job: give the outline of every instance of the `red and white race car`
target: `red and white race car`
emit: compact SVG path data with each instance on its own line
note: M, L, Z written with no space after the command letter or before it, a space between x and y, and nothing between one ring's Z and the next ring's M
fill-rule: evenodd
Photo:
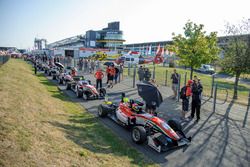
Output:
M104 88L96 89L95 86L91 85L91 84L90 80L85 80L83 76L75 76L74 78L73 76L71 80L69 77L69 81L66 84L66 89L69 90L71 89L72 90L76 93L77 97L82 97L86 102L86 100L103 99L106 93L106 90Z
M166 151L170 149L170 148L188 145L191 143L191 137L187 138L183 132L181 125L177 121L171 120L167 121L167 122L162 119L151 114L145 112L142 108L142 103L131 101L127 103L121 102L117 105L116 105L111 102L106 102L103 104L99 105L98 110L98 116L103 117L108 116L117 123L127 127L132 127L131 135L134 142L138 144L141 144L147 141L147 144L158 152Z

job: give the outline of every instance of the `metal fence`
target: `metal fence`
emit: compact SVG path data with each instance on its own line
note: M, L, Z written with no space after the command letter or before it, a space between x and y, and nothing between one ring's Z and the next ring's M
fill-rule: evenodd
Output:
M7 62L10 58L10 56L6 55L1 56L0 54L0 65L2 65Z
M225 79L221 78L217 78L216 75L210 75L198 73L194 72L193 76L196 75L201 79L201 82L203 86L203 96L207 98L212 98L214 97L215 87L217 92L216 93L217 97L216 98L224 102L233 100L234 86L234 82L230 82ZM156 84L163 86L170 87L172 86L172 83L171 76L173 72L174 68L169 68L161 66L157 66L147 65L149 66L144 66L144 68L148 68L151 72L151 78L156 80ZM238 89L238 98L236 102L237 102L244 105L248 105L248 97L250 89L250 85L248 84L239 84ZM124 73L125 77L128 77L132 79L131 86L135 88L135 84L139 79L137 71L138 71L138 66L127 66L129 67L124 69ZM190 70L178 69L177 67L177 72L179 75L179 80L178 91L185 85L190 77ZM178 99L179 101L179 97L178 95Z

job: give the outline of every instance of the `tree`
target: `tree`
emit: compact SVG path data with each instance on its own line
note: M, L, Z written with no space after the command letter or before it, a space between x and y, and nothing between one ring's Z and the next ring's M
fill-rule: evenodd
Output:
M179 58L180 58L179 63L183 65L187 66L191 68L190 79L192 79L194 69L197 68L201 67L201 64L206 64L210 63L214 61L218 58L218 54L220 50L218 46L217 45L217 34L216 32L212 32L208 35L205 34L207 33L203 30L204 26L202 24L198 25L190 21L189 21L185 24L184 31L184 37L180 34L176 36L173 32L173 45L169 46L168 45L168 50L173 51L174 51Z
M242 20L241 23L240 23L236 25L228 23L225 25L226 31L228 44L224 47L224 59L221 60L221 64L225 71L235 75L234 92L233 98L236 99L238 98L238 82L241 74L250 72L250 23L250 19L247 20ZM248 34L249 35L244 35L244 34Z

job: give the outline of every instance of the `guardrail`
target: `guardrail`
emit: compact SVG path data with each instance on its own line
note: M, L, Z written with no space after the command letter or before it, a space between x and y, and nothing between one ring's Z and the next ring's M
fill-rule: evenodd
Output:
M2 55L4 56L0 56L0 65L2 65L7 62L10 58L10 56L6 55Z

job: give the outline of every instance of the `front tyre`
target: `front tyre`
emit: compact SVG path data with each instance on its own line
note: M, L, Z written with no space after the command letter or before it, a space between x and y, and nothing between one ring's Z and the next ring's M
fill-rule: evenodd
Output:
M145 142L147 138L146 131L144 127L140 126L136 126L134 127L133 127L131 135L132 137L133 142L138 143L136 144L141 144Z
M86 100L87 102L88 98L87 94L83 92L82 97L85 102Z

